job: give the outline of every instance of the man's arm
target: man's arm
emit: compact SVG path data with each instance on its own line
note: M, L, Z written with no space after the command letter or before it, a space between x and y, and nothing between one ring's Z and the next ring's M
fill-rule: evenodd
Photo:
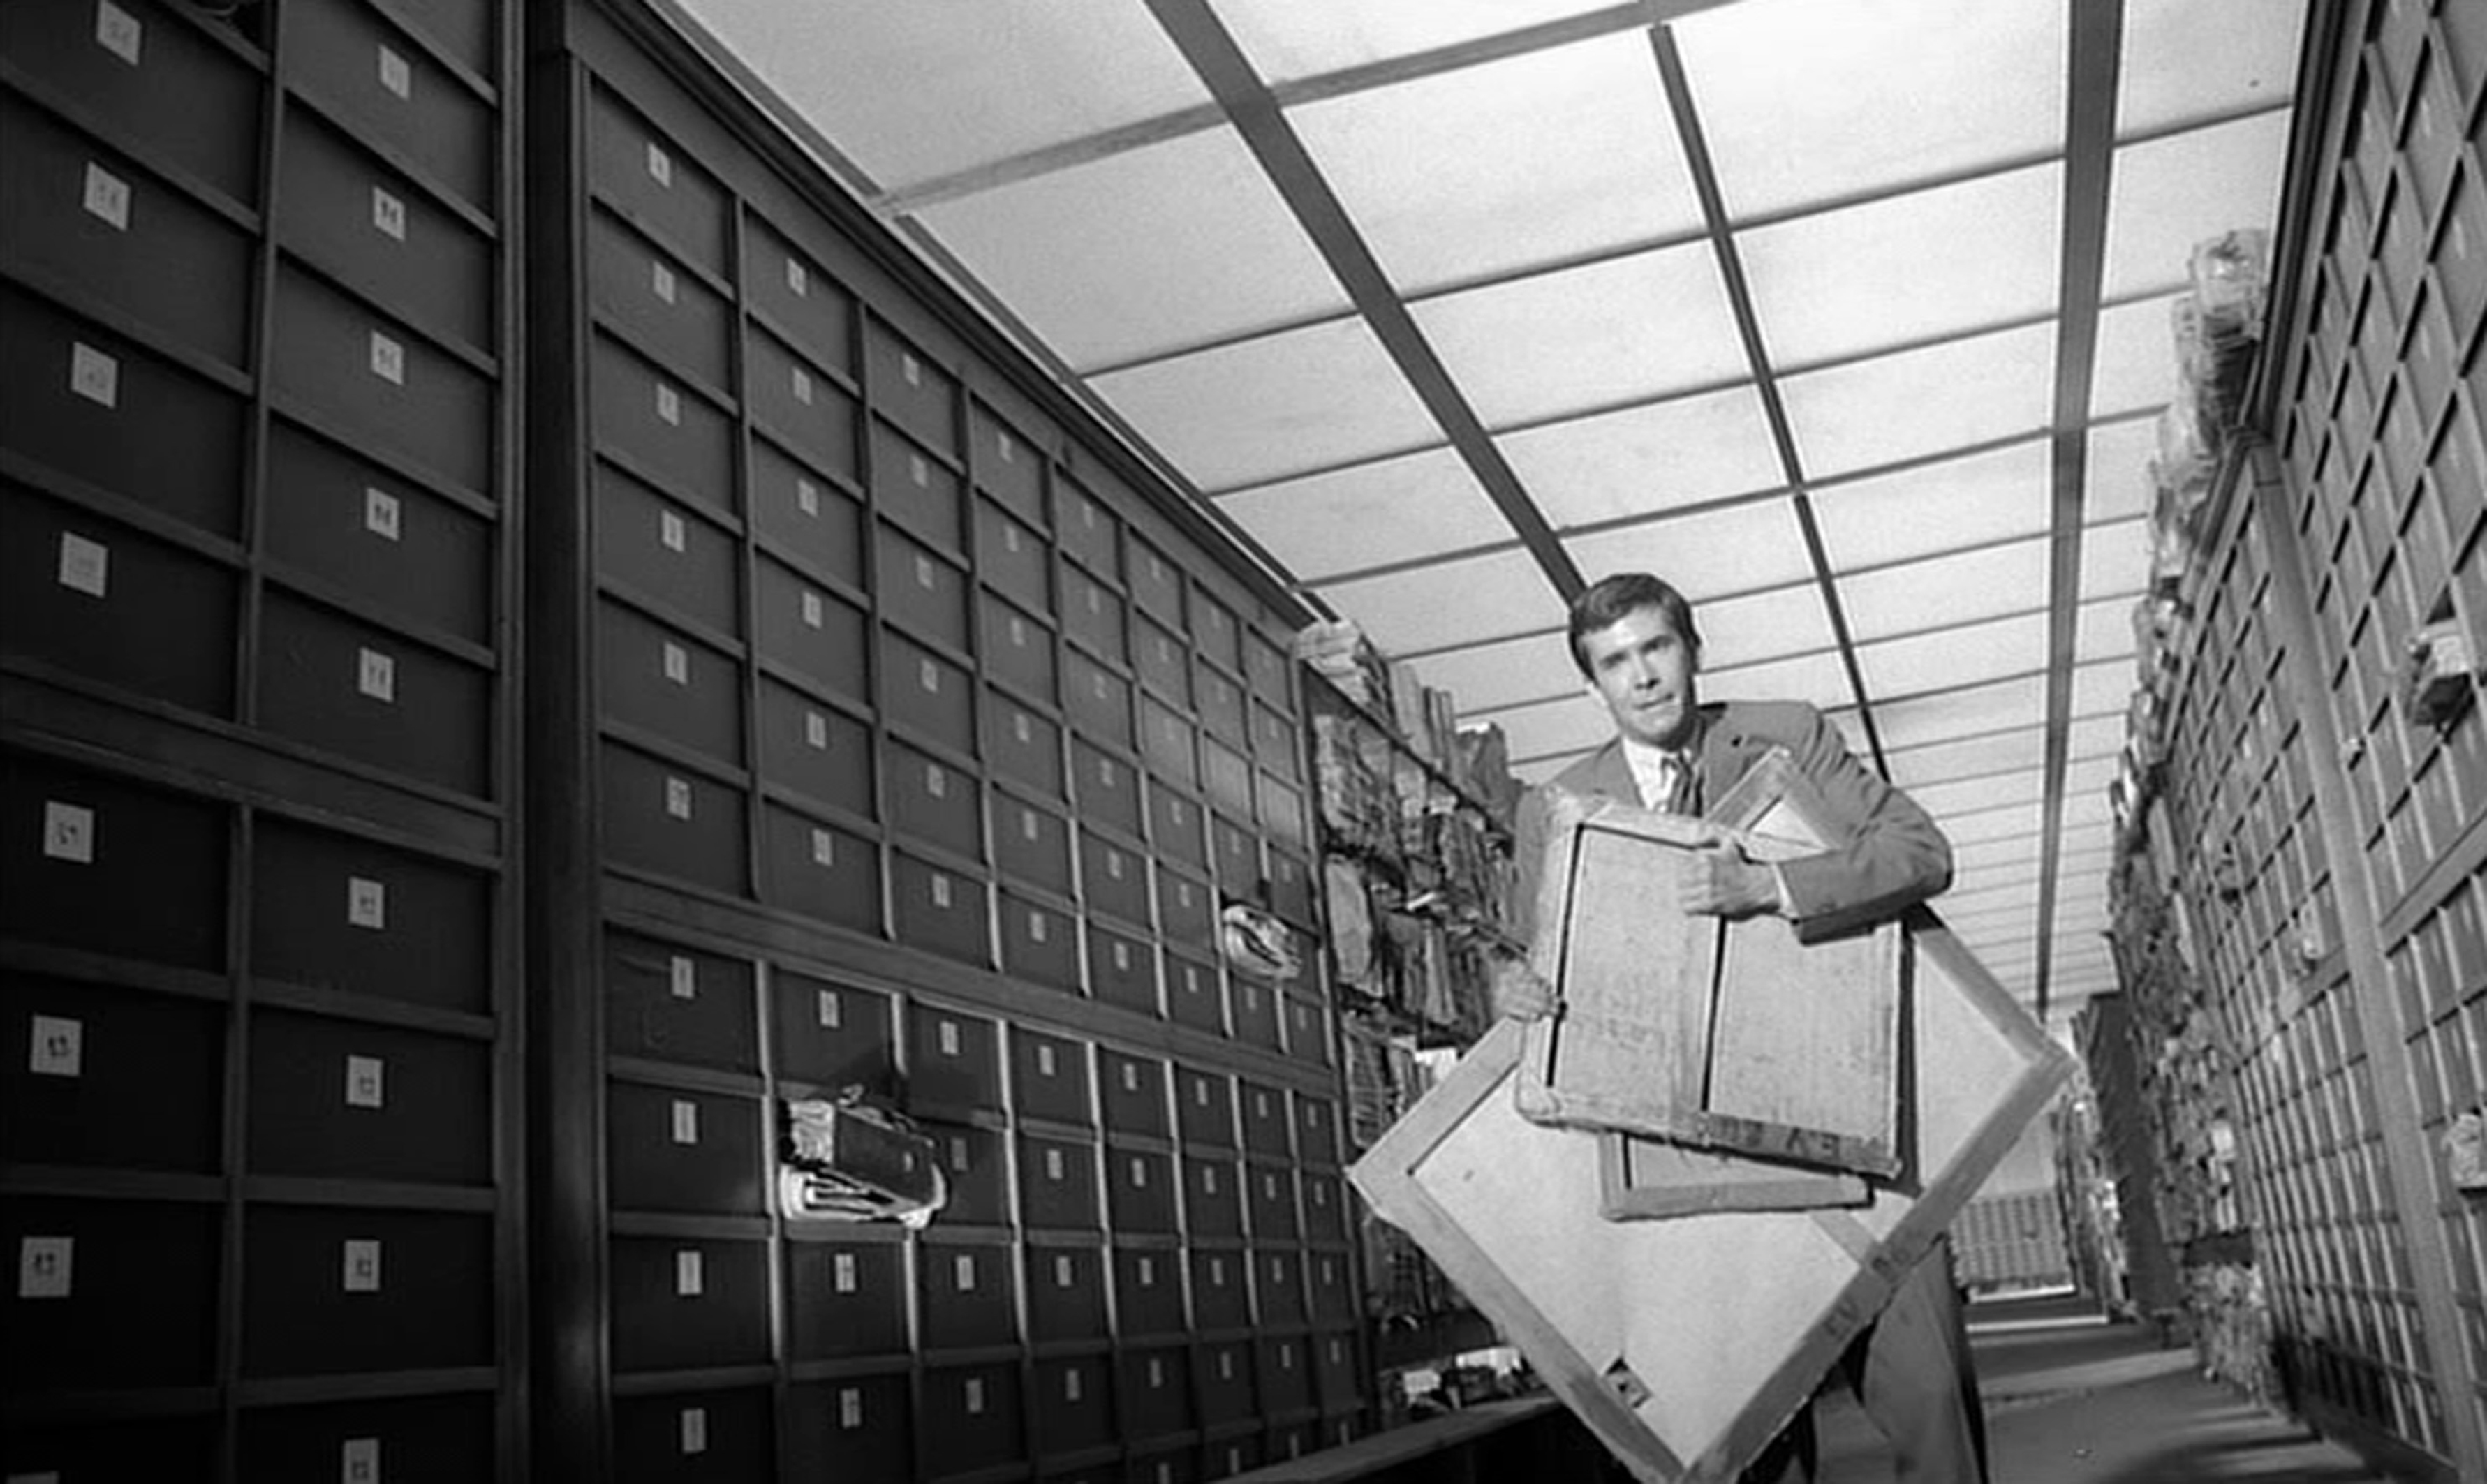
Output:
M1832 818L1852 822L1851 838L1838 848L1778 864L1786 912L1801 942L1811 942L1880 922L1947 889L1953 877L1953 857L1948 839L1926 811L1850 753L1835 726L1808 707L1803 736L1791 740L1795 763L1822 795Z

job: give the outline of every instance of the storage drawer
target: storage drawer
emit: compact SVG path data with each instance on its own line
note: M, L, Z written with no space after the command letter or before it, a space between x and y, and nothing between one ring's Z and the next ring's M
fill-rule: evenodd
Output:
M1132 1439L1160 1438L1188 1431L1194 1425L1188 1350L1181 1347L1168 1346L1123 1352L1120 1357L1126 1435Z
M613 1399L615 1484L763 1484L774 1478L775 1429L772 1421L770 1393L763 1388L673 1394L631 1394Z
M991 1020L919 1003L908 1007L910 1098L916 1103L999 1112L1003 1107L997 1026Z
M768 318L785 340L804 358L841 372L852 373L853 302L844 289L821 269L813 258L755 212L746 211L742 221L743 272L741 282L745 305Z
M1074 564L1065 564L1059 572L1060 617L1067 637L1100 658L1118 667L1127 662L1128 649L1128 620L1122 596Z
M885 523L878 528L877 601L884 620L952 649L964 651L970 647L968 581L962 567Z
M970 408L970 452L976 484L1021 517L1040 526L1046 522L1046 449L979 402Z
M614 1210L695 1212L713 1214L755 1213L765 1208L764 1180L768 1161L763 1106L750 1098L616 1081L608 1086L608 1199Z
M1003 1226L1010 1221L1005 1136L983 1125L924 1123L923 1131L934 1140L948 1184L948 1201L940 1218L949 1228L964 1226Z
M1295 1241L1301 1236L1302 1224L1293 1172L1274 1165L1256 1162L1247 1167L1246 1200L1255 1241Z
M1261 767L1291 781L1299 780L1301 766L1302 737L1295 723L1285 714L1255 701L1250 709L1251 753Z
M1119 1484L1195 1484L1203 1477L1199 1461L1190 1443L1187 1442L1166 1446L1132 1450L1122 1467Z
M1170 952L1166 955L1167 1013L1171 1020L1214 1035L1224 1035L1227 1031L1225 1008L1216 966Z
M1073 890L1071 825L1054 811L1021 801L1006 793L996 792L993 798L995 864L1004 881L1036 887L1059 896L1069 897Z
M1214 1342L1200 1347L1195 1367L1204 1425L1212 1429L1257 1419L1253 1349L1249 1340ZM1249 1466L1248 1462L1230 1460L1229 1473ZM1257 1446L1253 1440L1244 1438L1239 1443Z
M1094 1230L1102 1224L1098 1184L1098 1152L1095 1145L1070 1140L1021 1134L1019 1142L1021 1224L1031 1229Z
M1338 1120L1335 1102L1298 1091L1294 1095L1297 1135L1297 1156L1305 1165L1335 1168L1340 1164L1338 1148Z
M1247 1252L1240 1247L1217 1246L1191 1248L1188 1259L1191 1278L1196 1330L1211 1333L1249 1330L1252 1326Z
M1048 1456L1110 1446L1118 1441L1114 1402L1114 1377L1105 1356L1086 1355L1041 1360L1035 1362L1036 1415L1041 1449Z
M725 249L730 204L722 188L694 162L695 156L661 134L628 104L601 87L592 90L588 112L588 174L594 194L622 211L638 229L665 244L671 252L721 278L728 276Z
M1320 1004L1295 995L1284 998L1287 1031L1287 1051L1298 1059L1327 1065L1331 1060L1329 1041L1330 1031L1327 1013Z
M1307 1343L1314 1359L1317 1393L1324 1411L1336 1413L1357 1409L1362 1399L1362 1376L1356 1361L1356 1339L1352 1333L1332 1332L1312 1336Z
M886 721L913 729L920 737L962 753L972 752L975 733L973 712L974 683L971 675L962 665L940 656L894 631L884 630L880 641L882 661L881 702Z
M0 937L211 971L223 971L229 815L223 806L11 751L0 750ZM130 903L146 903L147 911L132 913Z
M1217 906L1216 892L1204 881L1197 880L1160 865L1156 874L1158 920L1161 938L1171 948L1213 957L1219 951Z
M786 970L772 970L769 989L774 1003L775 1038L772 1042L776 1076L830 1092L852 1085L882 1093L894 1091L897 1084L893 1002L885 994L829 982Z
M742 791L637 751L608 743L601 748L602 832L606 856L614 864L687 882L723 893L741 894L746 889L745 840L747 801Z
M748 443L749 508L758 535L804 569L843 582L855 591L865 590L863 504L842 483L802 463L762 437Z
M254 977L487 1016L495 1012L494 882L490 876L351 836L316 830L262 814L255 824L250 966Z
M1105 1152L1108 1207L1116 1231L1173 1234L1177 1229L1177 1178L1172 1156L1159 1151L1110 1146Z
M931 863L902 851L892 854L891 901L895 938L908 947L980 968L992 965L990 889L983 877Z
M0 1034L26 1051L0 1062L0 1161L14 1165L122 1168L212 1173L222 1168L223 1067L227 1011L221 1003L14 972L0 978Z
M607 211L590 210L587 223L586 274L590 308L600 320L626 333L641 350L673 374L695 380L721 395L734 386L732 349L734 327L731 306L694 271Z
M305 109L287 113L277 227L280 242L400 317L489 356L499 347L500 259L495 244L442 206L427 191ZM649 299L652 275L642 251L634 297ZM602 290L612 265L599 258L593 282Z
M1202 747L1206 793L1216 809L1242 819L1256 819L1253 770L1243 755L1211 738Z
M1318 1322L1353 1321L1359 1313L1349 1281L1348 1258L1343 1251L1316 1250L1310 1254L1306 1265L1311 1311Z
M1132 659L1141 686L1179 710L1189 710L1193 701L1188 643L1161 624L1140 615L1132 620Z
M1030 1245L1027 1250L1030 1329L1030 1340L1039 1345L1104 1338L1106 1333L1104 1261L1094 1246L1062 1247Z
M1224 1075L1178 1065L1174 1077L1179 1132L1184 1142L1225 1149L1238 1148L1234 1082Z
M1202 657L1231 673L1244 673L1244 649L1242 629L1233 610L1196 586L1190 591L1188 609L1189 629L1196 650Z
M216 1375L223 1205L76 1198L14 1194L0 1208L0 1242L16 1258L17 1278L1 1311L11 1342L0 1350L0 1375L13 1398L33 1392L102 1388L208 1386Z
M1160 1060L1100 1048L1101 1101L1105 1126L1111 1132L1160 1138L1168 1137L1171 1127L1167 1106L1167 1066Z
M921 1349L951 1350L1009 1345L1016 1339L1017 1292L1010 1246L955 1242L927 1237L918 1249L923 1319Z
M598 683L601 707L606 717L706 755L726 767L740 766L744 752L742 720L743 670L739 659L608 597L597 603Z
M238 1477L250 1479L354 1479L368 1461L380 1471L364 1475L377 1483L387 1478L487 1479L495 1476L497 1442L496 1403L489 1392L245 1409L238 1415ZM88 1477L139 1477L98 1472ZM143 1476L160 1480L167 1475L151 1471Z
M358 136L383 146L489 216L496 213L498 138L494 110L371 8L349 0L299 0L280 13L285 32L279 47L290 82L318 97Z
M1073 915L1004 890L1000 897L1003 970L1010 977L1073 995L1079 991L1077 921Z
M1240 972L1229 977L1229 1003L1231 1033L1238 1041L1275 1052L1282 1049L1280 994L1277 990Z
M1242 1119L1243 1148L1252 1155L1284 1159L1291 1154L1287 1093L1281 1089L1245 1080L1241 1083L1237 1104Z
M927 1478L940 1478L1020 1463L1026 1457L1020 1364L1017 1360L928 1370L922 1380L924 1418L921 1467Z
M763 804L761 848L762 898L768 903L830 924L869 934L879 932L881 920L881 872L880 845L862 835L773 803Z
M1179 1270L1183 1255L1175 1247L1117 1246L1113 1253L1119 1332L1125 1336L1181 1333L1186 1327L1182 1280ZM1117 1152L1109 1150L1109 1160Z
M1160 1013L1155 949L1145 942L1093 921L1087 927L1089 987L1092 995L1100 1001L1149 1015Z
M502 11L496 0L390 0L389 9L413 32L439 43L457 60L489 81L501 74Z
M1063 743L1059 725L1004 694L989 690L985 694L985 756L995 777L1022 784L1053 799L1065 798Z
M1272 844L1302 852L1309 849L1309 829L1301 795L1297 789L1263 773L1256 777L1256 817Z
M253 1174L489 1186L493 1182L492 1133L494 1112L492 1048L486 1042L263 1007L249 1017L247 1166Z
M936 450L948 454L959 451L957 380L884 321L875 318L869 321L865 338L867 373L875 408Z
M894 738L887 746L884 781L892 828L909 839L943 849L965 859L982 858L982 791L976 776Z
M1185 606L1181 563L1164 552L1157 543L1133 535L1128 544L1127 578L1134 606L1168 627L1180 627L1184 621ZM1188 650L1188 646L1177 644L1178 653Z
M856 439L857 405L851 393L825 371L757 327L747 327L743 336L746 356L743 388L754 424L813 467L850 481L857 477Z
M597 448L628 460L634 472L659 484L671 494L726 511L732 508L734 423L716 404L610 337L596 336L590 351L589 393L590 422Z
M1311 1409L1315 1403L1314 1367L1308 1350L1308 1341L1302 1336L1259 1339L1260 1361L1258 1378L1263 1406L1270 1415L1280 1415Z
M1083 899L1091 913L1104 912L1144 934L1150 928L1150 899L1147 865L1140 853L1082 828L1078 839Z
M1217 813L1211 814L1211 842L1216 878L1229 899L1259 900L1262 887L1261 849L1258 834Z
M1140 751L1151 772L1184 789L1196 790L1200 784L1197 731L1188 722L1152 697L1140 697Z
M1241 684L1219 672L1203 665L1198 671L1196 696L1201 723L1211 734L1238 749L1256 745L1248 717L1250 704Z
M232 570L189 551L0 479L0 649L79 676L223 719L232 717L240 579Z
M762 1242L617 1237L611 1244L610 1264L612 1365L620 1373L768 1363L770 1354L768 1252Z
M985 583L1020 606L1043 617L1054 614L1051 546L1040 530L993 503L980 498L975 502L978 571Z
M93 118L107 122L117 142L142 158L187 172L244 206L258 203L263 107L262 77L241 54L217 44L192 25L162 21L143 4L98 3L0 6L0 56L31 77L44 79L59 96L79 100Z
M1184 1157L1185 1182L1185 1230L1194 1241L1204 1237L1239 1239L1244 1235L1244 1195L1236 1163L1228 1156L1192 1154ZM1206 1303L1200 1296L1199 1275L1195 1272L1195 1303Z
M908 1375L899 1373L794 1384L786 1391L787 1415L781 1426L787 1448L782 1477L803 1479L908 1480L913 1478L913 1426Z
M280 735L400 775L478 798L494 796L492 673L330 608L269 588L261 606L255 714L260 725Z
M380 1209L260 1205L244 1213L240 1374L250 1378L486 1366L495 1362L494 1229L490 1216Z
M1268 853L1270 906L1279 915L1299 924L1310 926L1316 921L1311 867L1298 855L1273 846Z
M718 955L629 933L607 930L604 948L606 1046L614 1054L755 1074L761 1070L753 965L746 959Z
M763 678L759 685L757 728L761 776L766 784L796 791L810 800L865 819L876 814L873 733L871 727L811 695L772 679Z
M1196 801L1152 779L1146 790L1149 832L1154 850L1160 860L1176 862L1202 872L1208 869L1207 814Z
M1027 697L1050 706L1057 693L1055 638L1049 627L1000 597L989 592L979 595L979 629L981 668L987 678L1011 686Z
M1309 1240L1344 1242L1348 1237L1348 1198L1346 1188L1337 1175L1306 1169L1300 1176L1301 1206L1305 1234Z
M1072 743L1075 799L1081 821L1105 825L1136 839L1142 833L1141 777L1126 762L1087 741L1075 737Z
M35 270L186 345L236 368L245 364L253 282L253 242L245 233L134 163L14 94L0 95L0 136L10 140L10 170L0 177L0 258Z
M1011 1033L1013 1075L1013 1105L1019 1116L1068 1124L1094 1125L1086 1047L1083 1043L1014 1026Z
M756 640L761 658L825 691L858 701L867 701L867 618L862 609L783 563L761 557L754 562Z
M808 1239L793 1234L784 1244L789 1358L797 1362L860 1356L904 1355L908 1348L907 1318L908 1299L902 1247L895 1243Z
M392 614L483 646L497 646L498 534L489 520L281 419L271 419L263 523L266 552ZM633 482L629 491L646 502L632 508L653 541L661 500ZM685 541L701 539L707 529L692 522L685 526ZM672 595L682 584L669 570L659 591ZM730 585L723 601L734 602Z
M489 494L497 489L497 386L405 324L289 265L277 275L268 373L271 388L297 404L318 411L357 443L413 468L433 471L464 489Z
M1062 662L1062 703L1071 728L1076 734L1123 751L1132 751L1134 740L1131 684L1077 649L1065 652Z
M1118 582L1121 577L1121 523L1099 497L1076 481L1067 481L1056 484L1056 530L1061 548L1098 577Z
M870 421L870 487L877 509L942 550L963 553L965 548L965 522L960 478L950 466L889 425L876 418Z
M238 538L245 403L241 398L123 338L75 317L0 279L0 343L11 348L0 360L0 449L229 539Z

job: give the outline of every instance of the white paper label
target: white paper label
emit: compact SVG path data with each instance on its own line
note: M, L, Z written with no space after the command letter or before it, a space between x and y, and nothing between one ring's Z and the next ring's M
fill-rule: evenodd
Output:
M659 534L660 545L666 550L681 553L686 550L687 533L686 524L680 514L671 510L661 510L659 514Z
M676 954L669 957L669 990L672 998L686 1001L696 1000L697 995L697 975L695 961L685 955Z
M1210 1281L1212 1286L1221 1288L1226 1285L1226 1273L1224 1261L1221 1257L1212 1257L1209 1264Z
M948 790L946 771L937 763L927 763L925 771L925 784L928 795L936 799L946 799Z
M1022 551L1022 538L1020 530L1015 526L1005 526L1003 530L1003 543L1006 550L1015 555Z
M1137 1092L1141 1085L1139 1070L1136 1063L1125 1063L1122 1068L1122 1080L1125 1090L1129 1092Z
M909 474L911 482L919 487L929 486L930 477L930 465L922 454L909 454Z
M132 192L127 182L97 163L91 162L85 167L82 199L86 211L118 231L127 231Z
M1136 1274L1137 1284L1142 1287L1153 1287L1155 1282L1155 1263L1153 1257L1142 1256L1137 1259Z
M921 688L929 694L938 694L941 690L941 676L936 661L926 659L920 662L919 680Z
M841 1429L852 1430L860 1428L864 1421L863 1397L860 1388L841 1388L839 1399Z
M364 510L364 525L367 532L391 541L401 540L404 517L399 498L377 488L367 486L365 490Z
M682 411L680 394L674 387L660 383L655 387L655 405L657 414L662 422L670 426L679 426L682 420Z
M921 383L921 367L915 356L909 352L902 352L901 363L903 376L910 387L919 387Z
M96 839L95 814L91 809L58 801L47 801L44 809L43 854L48 858L81 865L94 864Z
M689 658L686 650L681 645L666 641L662 646L662 673L667 680L678 685L687 685L689 678Z
M116 359L83 343L72 344L70 372L70 387L73 394L108 409L117 408L120 365Z
M858 1265L853 1253L840 1252L832 1256L832 1279L834 1292L844 1294L854 1293L858 1287Z
M827 750L830 744L830 732L826 717L822 713L810 710L805 717L805 737L807 746L814 750Z
M1112 958L1117 972L1127 972L1132 967L1129 947L1126 943L1117 942L1112 945Z
M963 1388L964 1411L968 1415L981 1415L985 1410L986 1404L985 1388L982 1378L970 1377L964 1379Z
M802 263L790 258L786 263L786 280L789 289L797 296L808 296L809 283L808 271Z
M35 1075L75 1079L82 1073L82 1022L71 1018L36 1014L30 1020L29 1071Z
M62 587L98 598L106 596L109 577L109 550L104 544L65 530L60 538L56 578Z
M380 1443L377 1437L360 1437L343 1440L340 1453L340 1477L343 1484L378 1484L381 1478L380 1464Z
M1147 1363L1147 1386L1154 1390L1164 1387L1164 1370L1161 1358L1151 1356Z
M1066 1168L1062 1150L1049 1148L1045 1151L1045 1163L1047 1179L1058 1183L1066 1178Z
M676 275L669 265L660 261L651 261L650 286L653 295L664 304L673 305L678 302L678 284Z
M661 186L670 187L673 180L673 164L668 153L657 144L652 141L646 147L646 167L649 175Z
M1016 462L1017 456L1015 439L1007 429L996 429L996 445L998 455L1003 462L1010 463Z
M1148 1185L1148 1168L1145 1161L1135 1157L1131 1164L1131 1179L1133 1189L1145 1189Z
M350 1293L377 1293L381 1287L381 1244L375 1239L349 1239L343 1243L342 1262L344 1290Z
M1028 915L1028 932L1030 940L1033 944L1042 945L1048 943L1049 930L1048 917L1041 911L1031 909Z
M817 629L823 627L824 622L824 607L822 597L816 592L806 591L801 594L800 603L801 619L806 626Z
M1054 1077L1057 1073L1057 1059L1054 1048L1049 1045L1041 1044L1035 1047L1035 1062L1040 1075L1048 1078Z
M1033 722L1031 716L1024 712L1013 712L1014 734L1018 741L1023 744L1033 742Z
M953 894L951 879L945 875L936 873L930 877L930 896L936 909L947 910L953 906Z
M1104 857L1108 875L1119 882L1124 876L1125 872L1123 857L1120 852L1109 848Z
M682 1454L692 1455L704 1453L708 1446L708 1416L703 1408L685 1408L680 1415L680 1445Z
M1197 1079L1192 1082L1195 1102L1198 1107L1207 1108L1211 1103L1211 1089L1209 1082L1204 1079Z
M412 81L410 66L406 58L384 44L377 47L377 76L382 88L402 100L410 98Z
M348 1106L371 1109L383 1108L385 1101L385 1064L383 1058L350 1054L346 1059L345 1082L345 1100Z
M817 516L820 511L820 500L818 487L807 479L797 477L796 485L796 497L799 509L807 516Z
M704 1256L698 1250L679 1250L676 1254L675 1267L675 1278L678 1297L696 1298L704 1295Z
M1076 1278L1076 1263L1068 1254L1056 1254L1053 1265L1055 1285L1060 1288L1069 1288L1074 1286Z
M1218 1354L1219 1376L1221 1381L1231 1381L1234 1376L1234 1356L1232 1351L1222 1350Z
M376 330L370 335L370 368L373 374L397 386L404 386L405 378L405 351L402 344L387 335Z
M696 1103L683 1099L675 1099L671 1105L671 1136L673 1142L683 1145L696 1145L699 1141L699 1108Z
M67 1236L27 1236L21 1239L17 1296L21 1299L53 1299L70 1297L71 1293L74 1239Z
M669 776L665 781L665 807L667 814L679 819L689 820L693 813L691 786L687 781Z
M358 650L357 688L363 696L392 704L395 699L394 657L364 646Z
M936 564L930 557L919 554L914 558L915 576L920 588L928 591L936 591L937 578ZM1016 626L1020 620L1013 618L1013 622Z
M841 1029L843 1022L842 999L836 991L821 990L816 994L816 1014L819 1025L824 1029Z
M977 1286L978 1278L976 1261L973 1255L962 1253L954 1256L954 1288L961 1293L973 1292Z
M407 228L405 208L401 199L381 186L376 185L372 188L372 220L375 230L394 240L402 242L405 239Z
M815 827L812 831L812 856L816 865L825 867L835 866L835 837L828 829Z
M1082 1395L1082 1374L1076 1367L1064 1370L1064 1394L1066 1402L1073 1403L1080 1402Z
M1282 1371L1294 1369L1295 1349L1292 1343L1283 1343L1277 1348Z
M98 0L95 32L97 43L131 67L140 63L144 27L137 18L109 0Z
M812 377L804 369L797 367L792 370L791 384L792 393L797 401L807 406L814 404L815 397Z
M1213 1196L1217 1194L1218 1180L1216 1168L1213 1166L1204 1166L1201 1169L1201 1174L1204 1194Z
M936 1043L940 1054L947 1057L958 1057L961 1053L960 1027L953 1021L943 1020L936 1024Z
M348 920L350 925L369 930L384 930L387 923L387 889L384 883L373 878L349 877L348 894Z

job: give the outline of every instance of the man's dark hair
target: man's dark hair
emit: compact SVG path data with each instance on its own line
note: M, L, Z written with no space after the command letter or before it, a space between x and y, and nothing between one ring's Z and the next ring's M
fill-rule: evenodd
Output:
M1689 601L1674 587L1660 578L1644 572L1627 572L1607 576L1581 592L1571 604L1568 628L1570 647L1577 667L1584 677L1592 677L1584 647L1584 637L1617 622L1635 610L1656 607L1663 612L1678 635L1698 655L1700 642Z

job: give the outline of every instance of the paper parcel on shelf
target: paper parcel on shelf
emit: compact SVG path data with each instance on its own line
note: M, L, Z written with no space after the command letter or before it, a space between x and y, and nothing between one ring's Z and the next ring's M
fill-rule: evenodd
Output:
M1912 965L1900 1021L1903 1114L1895 1125L1899 1178L1867 1180L1862 1204L1808 1210L1705 1210L1663 1220L1604 1220L1602 1136L1523 1117L1514 1095L1528 1031L1512 1021L1497 1026L1353 1167L1350 1177L1380 1216L1406 1229L1472 1303L1521 1347L1549 1385L1636 1475L1655 1484L1733 1480L1793 1414L2045 1104L2068 1071L2071 1059L1942 926L1922 909L1909 917Z

